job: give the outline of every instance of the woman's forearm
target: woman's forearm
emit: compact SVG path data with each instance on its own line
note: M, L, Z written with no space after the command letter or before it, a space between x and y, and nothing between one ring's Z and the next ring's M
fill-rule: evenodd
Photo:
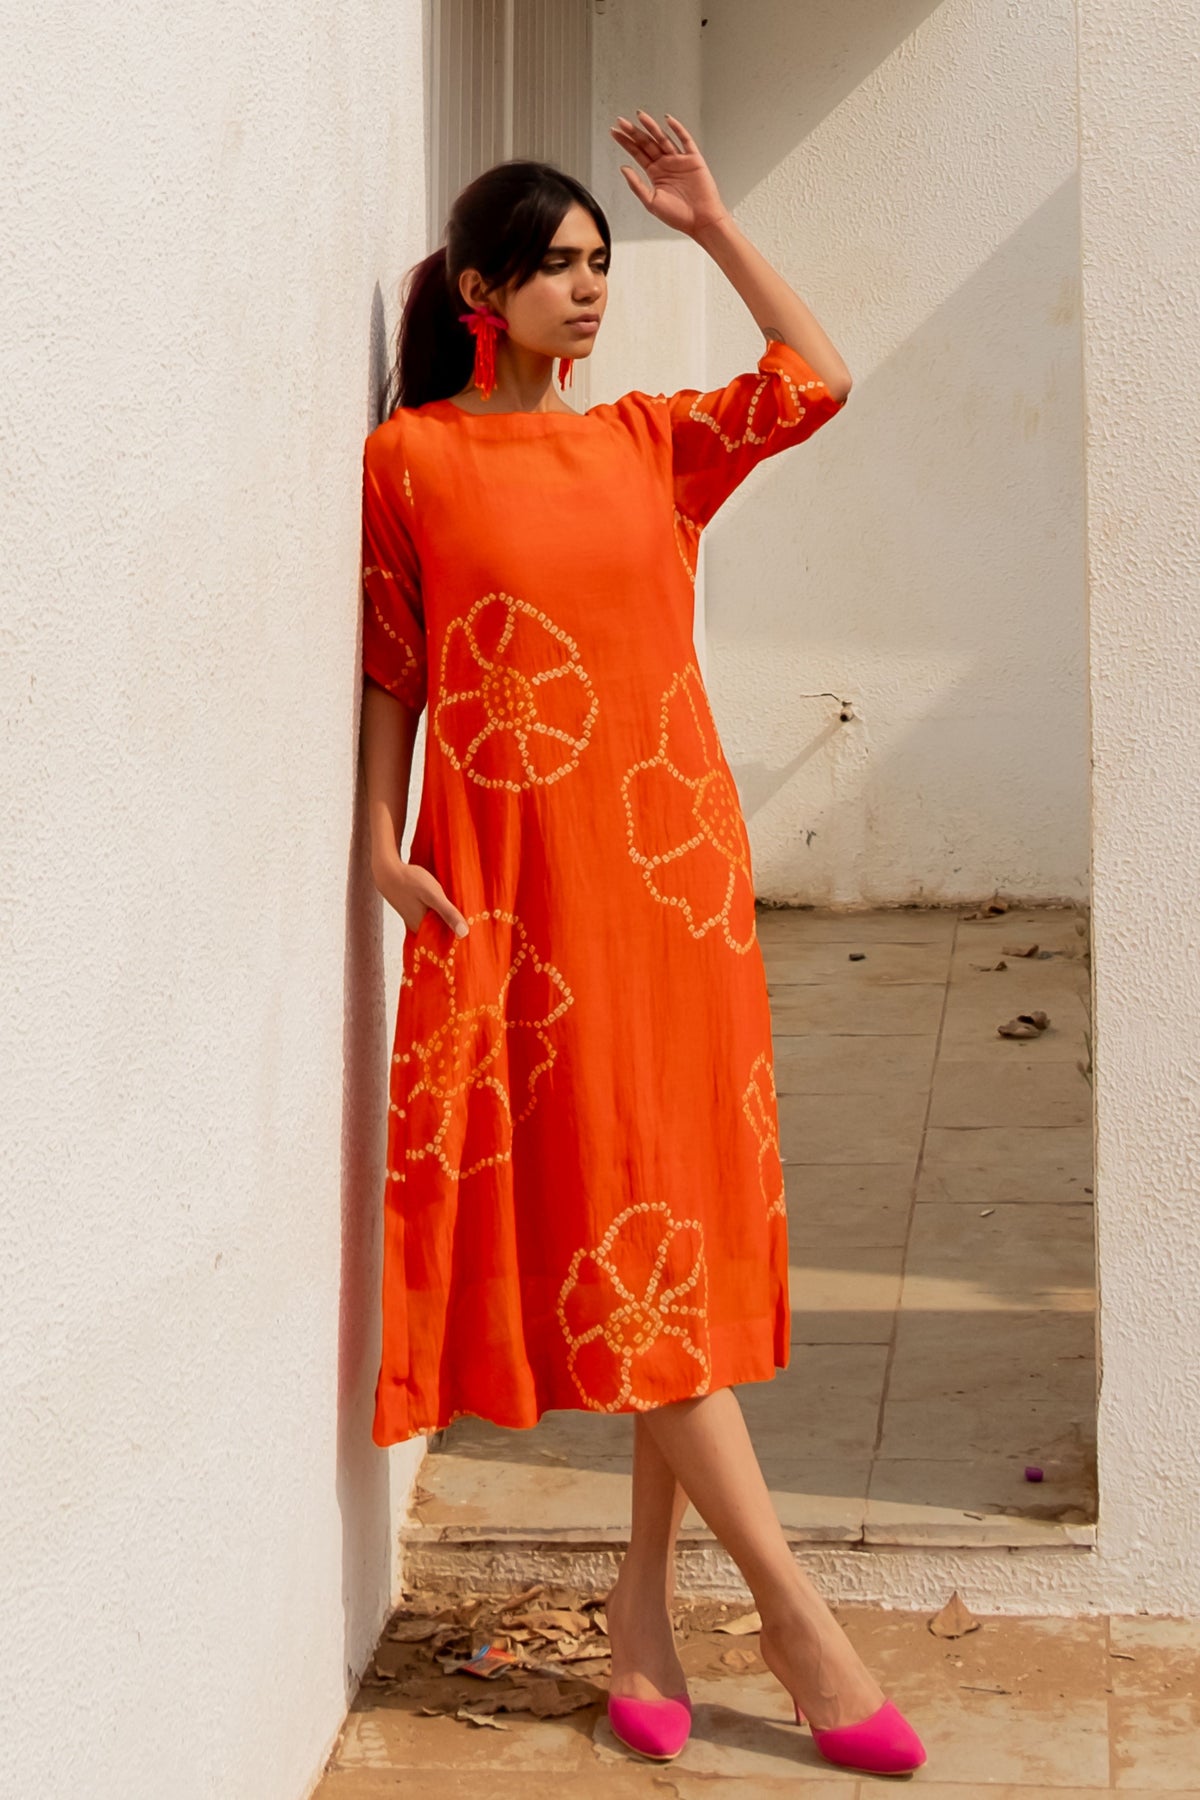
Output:
M406 820L409 788L418 714L367 677L363 685L362 738L370 840L372 874L377 886L401 864L400 847Z
M811 311L739 227L730 213L718 221L698 228L693 238L711 255L746 304L765 335L788 344L805 359L835 397L844 399L852 386L851 372Z

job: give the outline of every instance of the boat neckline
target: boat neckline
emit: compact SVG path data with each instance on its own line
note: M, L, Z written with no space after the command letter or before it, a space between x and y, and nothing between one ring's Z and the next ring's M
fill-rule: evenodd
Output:
M583 422L610 403L600 402L580 413L569 410L561 411L539 411L515 409L503 412L481 413L460 407L449 397L441 397L423 403L414 411L428 413L440 408L461 417L481 422L507 422L514 419L541 422L564 420Z

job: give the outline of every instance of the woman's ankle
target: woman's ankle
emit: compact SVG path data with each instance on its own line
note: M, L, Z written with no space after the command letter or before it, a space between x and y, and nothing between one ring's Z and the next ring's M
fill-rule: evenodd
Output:
M623 1564L609 1593L609 1604L615 1595L618 1606L627 1599L632 1608L643 1610L652 1603L660 1602L669 1614L674 1602L674 1580L671 1574L652 1567L646 1569L633 1565Z

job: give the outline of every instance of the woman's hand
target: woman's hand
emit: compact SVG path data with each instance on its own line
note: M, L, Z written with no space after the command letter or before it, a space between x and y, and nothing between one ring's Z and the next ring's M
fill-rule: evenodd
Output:
M416 931L429 910L435 911L458 936L466 936L469 929L465 918L454 906L432 872L419 865L392 859L373 874L375 885L386 901L400 914L409 930Z
M636 125L622 115L610 130L618 142L635 156L641 168L649 175L653 186L646 188L633 169L622 163L621 170L632 190L650 213L666 225L692 236L729 215L712 175L696 143L681 122L668 113L664 115L679 141L675 143L648 113L638 109Z

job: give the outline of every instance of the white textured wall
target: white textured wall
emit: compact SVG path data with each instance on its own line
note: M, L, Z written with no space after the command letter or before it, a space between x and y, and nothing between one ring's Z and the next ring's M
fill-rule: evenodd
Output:
M9 525L4 567L3 1173L0 1177L0 1639L0 1789L45 1800L296 1800L316 1777L391 1596L388 1460L371 1442L387 1043L396 980L385 984L356 792L359 466L383 318L376 297L424 247L422 16L416 0L93 10L47 1L3 8L8 85L0 223L5 279L3 476Z
M704 7L702 145L741 224L818 315L856 379L848 410L808 445L757 473L708 531L707 609L712 698L749 819L759 892L772 899L839 904L958 902L1000 891L1029 900L1083 897L1088 875L1087 730L1075 70L1072 0L985 7L968 0L848 8L836 0L708 0ZM707 379L716 382L754 359L761 341L721 271L709 273ZM853 700L856 719L840 724L837 703L822 692Z
M1145 1609L1200 1613L1200 1049L1200 836L1196 828L1200 787L1200 519L1200 279L1194 247L1200 239L1200 127L1194 74L1200 62L1200 15L1191 0L1166 0L1148 12L1131 0L1081 0L1082 197L1093 743L1095 1043L1103 1381L1100 1404L1100 1541L1114 1586Z
M609 130L620 115L633 120L641 107L661 122L668 111L697 130L701 111L700 66L702 0L657 0L649 7L632 0L604 0L593 16L593 167L589 184L608 219L614 240L609 293L603 325L588 364L588 404L611 400L632 389L667 393L702 383L705 360L705 254L691 241L656 221L628 187L620 165L638 166ZM697 575L695 637L700 667L706 668L704 541ZM753 325L748 342L755 346Z

